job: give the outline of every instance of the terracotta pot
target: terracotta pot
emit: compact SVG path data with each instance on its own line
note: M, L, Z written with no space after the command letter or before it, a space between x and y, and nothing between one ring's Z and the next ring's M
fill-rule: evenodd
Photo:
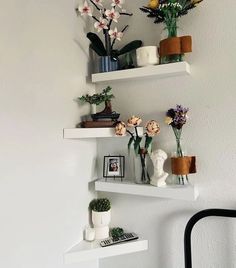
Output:
M179 175L185 175L193 173L196 173L196 157L194 156L186 156L182 157L172 157L171 160L172 174Z
M184 36L180 37L173 37L167 38L161 41L159 51L160 57L171 55L183 54L187 53L192 52L192 40L191 36Z

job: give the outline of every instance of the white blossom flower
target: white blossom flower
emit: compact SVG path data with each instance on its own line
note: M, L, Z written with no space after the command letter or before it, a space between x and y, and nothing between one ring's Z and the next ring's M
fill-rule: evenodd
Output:
M109 34L112 39L116 39L120 41L121 41L122 36L123 38L123 33L122 32L118 32L117 28L115 26L114 30L109 30Z
M93 8L88 5L87 0L86 2L85 0L83 5L79 5L78 9L81 14L81 16L88 15L88 16L92 16Z
M94 3L98 5L103 6L102 4L103 0L93 0Z
M115 9L113 8L110 10L106 10L105 13L106 17L111 20L112 20L117 23L118 21L116 20L120 17L120 13L115 11Z
M98 22L97 20L94 24L94 26L97 30L99 32L104 29L108 29L108 28L107 24L108 26L108 22L107 20L102 18L103 17L100 17Z
M114 7L117 6L121 8L122 8L123 3L124 5L125 0L112 0L112 4L110 4Z

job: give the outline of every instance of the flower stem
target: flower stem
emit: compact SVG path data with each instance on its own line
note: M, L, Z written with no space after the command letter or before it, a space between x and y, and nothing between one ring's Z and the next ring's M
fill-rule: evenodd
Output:
M121 12L120 11L120 15L133 16L133 13Z
M111 55L111 40L109 35L108 30L104 30L105 40L105 45L108 57L109 56Z
M102 10L91 0L90 1L95 7L98 11Z
M127 24L122 30L121 32L123 33L129 26ZM113 47L116 41L116 39L114 39L111 46L111 49L113 49Z

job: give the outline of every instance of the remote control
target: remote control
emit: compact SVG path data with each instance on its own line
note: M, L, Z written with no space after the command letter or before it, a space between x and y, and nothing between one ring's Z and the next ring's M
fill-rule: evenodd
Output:
M112 237L101 241L100 243L101 247L104 247L116 244L123 242L128 242L126 241L134 240L140 238L136 235L138 234L132 233L124 233L121 237L117 238L112 238Z

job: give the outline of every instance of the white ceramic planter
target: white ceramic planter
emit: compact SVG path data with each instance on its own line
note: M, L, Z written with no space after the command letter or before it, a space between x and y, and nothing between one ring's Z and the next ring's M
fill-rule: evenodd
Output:
M96 104L91 104L90 107L90 112L91 114L95 114L96 112Z
M152 65L155 65L159 63L159 60L157 48L156 46L143 46L145 47L141 47L136 50L137 64L140 68L141 67Z
M109 237L109 224L111 220L111 210L104 212L100 212L92 211L92 220L95 230L95 239L104 239Z

